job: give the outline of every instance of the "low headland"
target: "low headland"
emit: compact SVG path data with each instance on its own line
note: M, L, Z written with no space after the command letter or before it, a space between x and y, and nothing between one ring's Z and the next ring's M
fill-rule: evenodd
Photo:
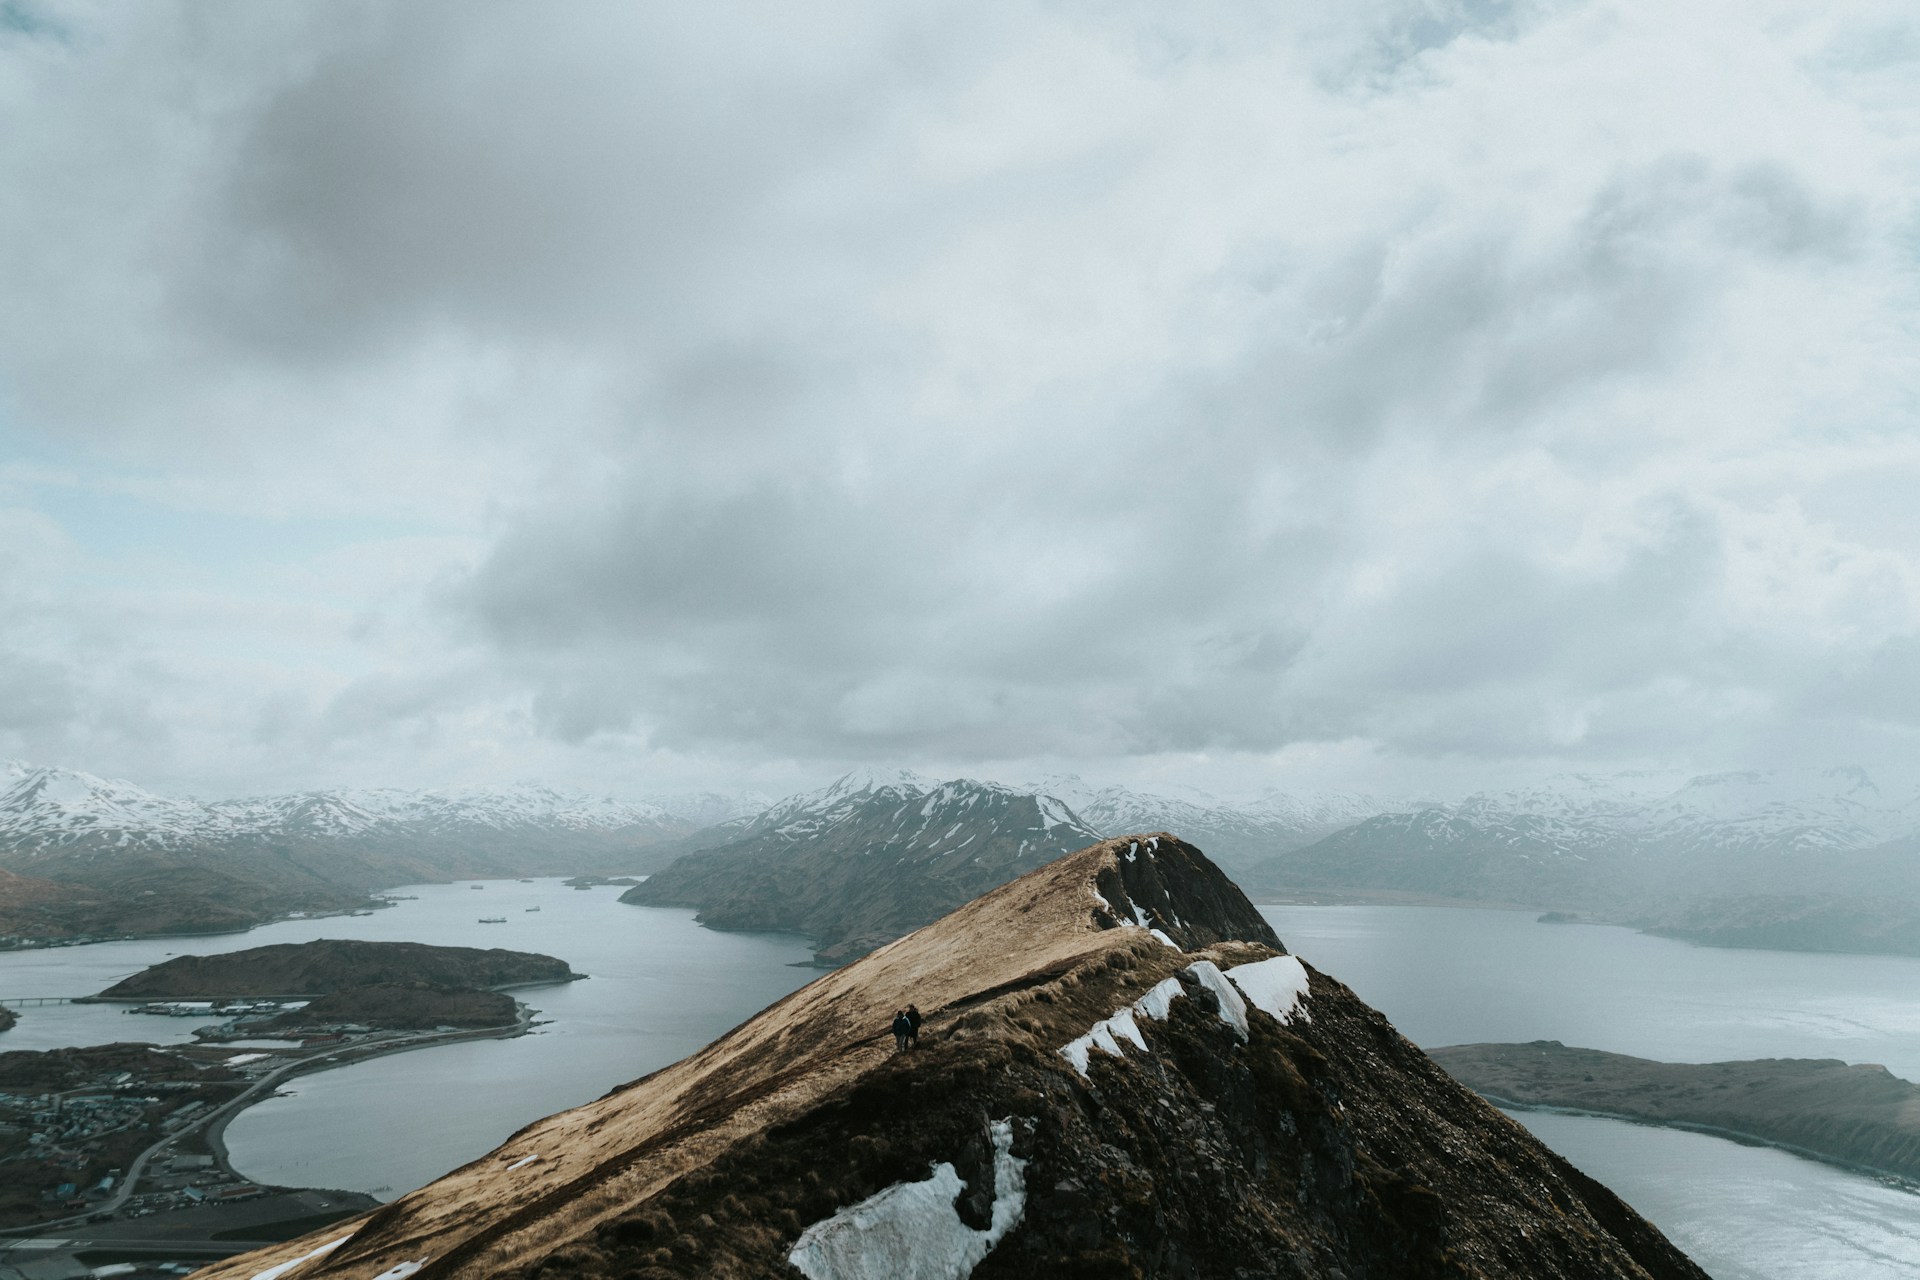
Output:
M1428 1054L1453 1076L1498 1105L1519 1109L1555 1109L1697 1130L1778 1147L1856 1169L1920 1181L1920 1086L1894 1076L1884 1066L1827 1059L1770 1059L1690 1064L1661 1062L1547 1041L1476 1044L1431 1049Z

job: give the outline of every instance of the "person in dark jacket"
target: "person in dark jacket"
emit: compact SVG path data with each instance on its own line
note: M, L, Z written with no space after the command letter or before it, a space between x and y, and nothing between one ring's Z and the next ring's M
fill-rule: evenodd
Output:
M904 1011L896 1011L892 1021L891 1028L896 1041L896 1052L905 1051L914 1027Z
M909 1024L907 1042L909 1047L917 1048L919 1031L923 1021L923 1017L916 1005L910 1004L905 1011L905 1016Z

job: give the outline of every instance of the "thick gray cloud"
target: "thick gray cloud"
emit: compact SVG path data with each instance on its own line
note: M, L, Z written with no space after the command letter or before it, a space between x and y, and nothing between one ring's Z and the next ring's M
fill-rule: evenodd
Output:
M1911 165L1920 147L1920 89L1897 7L1689 3L1656 15L1618 4L1369 3L1313 14L1224 1L1198 6L603 5L39 6L0 39L6 114L37 125L0 141L1 424L52 458L0 471L0 500L73 542L23 599L3 669L46 672L1 731L13 750L169 760L183 782L359 768L431 778L533 771L803 774L857 758L1010 769L1032 759L1291 783L1307 758L1368 762L1375 785L1466 760L1493 772L1545 761L1734 765L1811 754L1910 757L1920 539L1902 516L1915 474ZM178 511L259 537L257 563L159 539L137 582L94 527L102 502ZM101 728L119 707L150 734Z

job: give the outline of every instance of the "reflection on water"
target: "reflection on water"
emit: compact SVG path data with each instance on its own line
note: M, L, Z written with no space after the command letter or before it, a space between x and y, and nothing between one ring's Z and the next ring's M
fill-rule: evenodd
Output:
M1420 1045L1543 1039L1673 1061L1805 1056L1879 1062L1906 1079L1920 1080L1920 960L1702 948L1606 926L1537 924L1532 913L1401 907L1287 907L1261 909L1292 950L1350 986ZM1693 1133L1591 1117L1514 1113L1549 1145L1622 1196L1720 1280L1907 1280L1920 1273L1920 1197L1906 1188L1787 1154Z

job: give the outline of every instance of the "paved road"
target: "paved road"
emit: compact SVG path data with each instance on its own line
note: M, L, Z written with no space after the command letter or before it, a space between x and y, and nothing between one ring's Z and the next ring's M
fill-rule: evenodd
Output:
M147 1254L195 1258L227 1257L260 1247L268 1241L198 1241L174 1239L153 1240L115 1237L49 1236L0 1243L0 1260L11 1262L23 1261L33 1255L56 1251L71 1252L94 1251L138 1252Z

